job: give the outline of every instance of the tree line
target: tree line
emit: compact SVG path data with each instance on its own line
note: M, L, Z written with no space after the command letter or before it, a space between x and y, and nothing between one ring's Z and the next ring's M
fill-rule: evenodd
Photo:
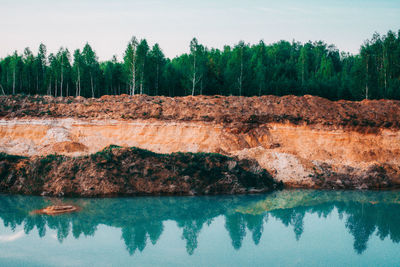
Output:
M62 46L56 53L47 54L46 46L41 43L35 56L28 47L20 54L16 51L12 54L0 60L0 94L44 94L56 96L72 96L99 97L103 95L139 94L175 96L194 95L232 95L255 96L271 94L276 95L302 95L307 94L316 95L334 100L339 99L359 100L364 99L400 99L400 29L398 33L391 31L384 35L375 34L361 45L360 51L357 55L341 52L333 45L329 45L322 41L310 42L305 43L282 41L268 45L263 42L251 45L241 41L233 46L224 46L222 50L203 46L195 37L190 43L190 51L172 59L166 58L158 43L150 47L146 39L138 40L135 36L129 41L121 62L114 55L111 60L100 62L93 48L87 43L82 50L78 49L72 52Z

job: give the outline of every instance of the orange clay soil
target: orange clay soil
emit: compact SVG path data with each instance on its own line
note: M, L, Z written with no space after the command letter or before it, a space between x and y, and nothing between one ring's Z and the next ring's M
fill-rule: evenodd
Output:
M202 96L170 97L141 95L133 96L122 95L116 96L105 96L97 99L78 97L60 97L56 98L49 96L0 96L0 119L28 118L63 118L133 120L142 119L149 119L198 122L199 121L227 124L239 131L246 131L260 124L273 122L298 124L349 127L357 131L372 131L382 128L400 129L400 101L390 100L364 100L360 102L348 101L332 101L319 97L307 95L303 96L272 96L250 97L226 96Z

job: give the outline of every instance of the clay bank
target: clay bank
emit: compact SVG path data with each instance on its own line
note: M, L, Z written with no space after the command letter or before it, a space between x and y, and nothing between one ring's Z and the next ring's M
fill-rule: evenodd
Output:
M400 102L391 100L365 100L360 102L344 101L330 101L319 97L307 96L300 97L292 96L234 97L210 96L182 97L121 96L105 96L99 99L69 98L6 96L0 97L0 151L7 154L28 157L12 163L4 158L0 164L0 179L3 184L3 191L10 191L11 186L6 186L4 181L21 179L17 170L27 170L24 164L31 166L41 158L55 154L63 156L65 162L74 161L103 150L106 146L115 145L124 148L135 147L163 154L179 152L205 153L216 153L227 156L225 172L220 178L226 180L232 166L244 160L248 161L242 169L260 176L259 167L277 182L281 181L288 187L348 189L372 189L397 187L400 183ZM239 182L220 192L233 193L263 190L259 178L255 185L242 185L239 172L234 175ZM112 152L114 163L105 163L116 178L121 168L114 165L117 161L124 166L124 158L117 154L129 152ZM189 187L185 190L160 189L159 194L169 191L185 194L211 192L204 189L209 185L203 184L201 190ZM148 162L149 168L133 164L130 168L142 173L140 177L150 177L145 173L152 170L152 163ZM65 173L55 171L50 174L52 182L61 186ZM102 169L96 169L106 181L110 174ZM204 165L207 171L219 166ZM14 184L13 192L24 191ZM184 181L189 175L182 173L180 181ZM129 179L132 175L127 171L123 176ZM65 192L62 188L48 192ZM24 179L29 180L32 174L26 174ZM102 165L94 161L86 164ZM267 189L274 189L273 185L269 184ZM183 170L192 166L182 165ZM86 176L95 176L87 171ZM129 164L137 162L131 158ZM167 185L178 186L174 182ZM231 188L241 188L237 192Z

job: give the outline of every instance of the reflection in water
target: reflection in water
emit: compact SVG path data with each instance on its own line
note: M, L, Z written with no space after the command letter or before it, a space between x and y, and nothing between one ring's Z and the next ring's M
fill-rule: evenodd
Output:
M245 196L189 197L155 197L100 199L71 199L70 202L83 207L82 212L58 216L34 215L29 212L51 204L51 200L38 197L8 196L0 195L0 216L5 226L14 230L19 225L23 225L25 234L29 234L35 227L40 237L45 237L47 228L56 230L58 242L61 242L71 234L77 239L83 236L94 236L98 225L102 224L117 228L121 228L123 240L127 250L131 255L138 251L143 251L148 243L156 244L163 232L163 223L168 220L174 220L182 231L182 238L186 243L186 251L190 256L194 253L198 245L198 238L204 225L210 225L215 217L225 216L225 228L228 232L234 249L240 250L246 232L250 232L255 245L259 244L264 228L268 226L268 219L273 217L287 227L292 227L296 240L300 240L304 229L304 218L306 214L317 214L319 218L325 218L336 209L345 226L354 238L354 250L361 255L367 248L368 241L375 232L382 240L388 237L395 243L400 243L400 192L366 192L295 190L286 190L267 195Z

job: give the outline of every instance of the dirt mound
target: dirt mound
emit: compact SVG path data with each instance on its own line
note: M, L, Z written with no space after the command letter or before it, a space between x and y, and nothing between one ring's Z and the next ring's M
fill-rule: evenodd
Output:
M51 146L50 151L54 152L58 154L70 153L77 152L84 152L88 150L88 148L84 145L80 143L76 142L66 141L62 142L60 142L50 145Z
M140 119L148 119L186 121L202 121L227 124L240 131L246 131L258 124L273 122L289 122L294 124L323 125L329 127L348 127L360 131L375 131L381 128L400 128L400 101L390 100L364 100L360 102L348 101L331 101L317 96L285 96L281 97L273 96L249 97L227 96L192 96L169 98L171 97L139 95L135 96L120 95L118 96L106 96L96 99L88 99L81 97L60 97L56 98L49 96L0 96L0 118L6 119L19 118L71 118L131 120Z
M136 148L123 148L111 146L95 154L76 158L57 155L50 155L46 157L35 157L29 158L0 154L0 192L50 196L83 196L88 197L126 195L190 195L213 194L239 194L265 192L281 187L282 183L275 182L269 173L262 169L255 161L247 160L240 160L216 154L200 153L187 153L157 154L149 151Z

